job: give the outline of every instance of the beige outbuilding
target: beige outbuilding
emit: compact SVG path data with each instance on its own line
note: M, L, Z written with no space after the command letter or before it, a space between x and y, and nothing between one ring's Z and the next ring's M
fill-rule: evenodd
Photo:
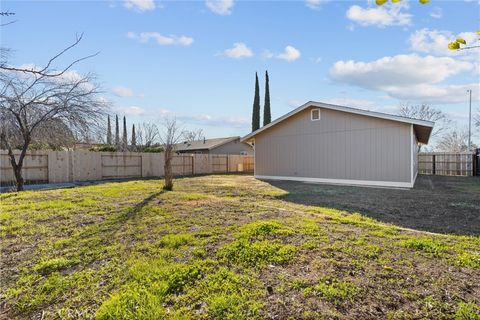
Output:
M434 125L433 122L347 107L317 102L309 102L242 138L241 141L254 144L255 160L255 177L259 179L292 180L296 181L356 185L409 188L413 187L418 172L417 159L418 144L427 144Z

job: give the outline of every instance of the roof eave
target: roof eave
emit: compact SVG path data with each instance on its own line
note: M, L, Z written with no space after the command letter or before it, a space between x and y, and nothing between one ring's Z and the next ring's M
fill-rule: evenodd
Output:
M358 109L342 106L335 105L312 101L308 101L308 102L302 105L265 126L258 129L245 136L240 139L241 142L246 142L254 140L253 138L258 134L295 114L313 106L314 107L324 108L334 110L355 114L375 117L388 120L400 122L427 127L433 128L434 122L423 120L407 118L371 111Z
M208 150L211 150L218 147L236 140L236 139L240 139L240 137L238 136L234 136L236 137L232 137L229 139L221 142L208 148Z

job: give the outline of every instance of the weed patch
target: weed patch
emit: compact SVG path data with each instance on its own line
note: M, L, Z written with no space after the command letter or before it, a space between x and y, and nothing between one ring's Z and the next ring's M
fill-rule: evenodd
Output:
M313 286L304 289L304 293L307 295L313 295L322 297L326 299L331 302L336 304L344 302L352 302L355 297L360 291L357 286L350 282L344 281L337 279L331 278L327 278L322 280L317 284Z
M50 259L44 259L40 261L40 262L33 266L33 270L43 275L47 275L55 271L58 271L69 267L77 263L77 261L71 260L70 260L60 257L56 258Z
M413 238L401 241L399 244L404 247L418 251L421 251L432 255L436 257L442 256L447 250L447 246L443 242L426 237L420 237L416 238Z

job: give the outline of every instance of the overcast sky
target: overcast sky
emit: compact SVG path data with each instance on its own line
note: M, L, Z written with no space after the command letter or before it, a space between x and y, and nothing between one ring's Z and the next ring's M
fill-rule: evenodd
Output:
M472 45L479 37L472 33L480 28L480 6L478 1L433 1L423 6L415 0L379 7L369 1L338 1L318 0L296 1L177 1L127 0L122 1L2 1L2 11L16 12L13 18L2 18L2 22L18 20L1 29L1 45L13 49L9 62L14 65L43 65L56 53L74 41L76 33L85 33L82 43L60 62L59 67L75 58L100 51L100 55L74 66L77 73L94 72L105 91L104 97L113 102L115 112L121 116L126 115L129 123L147 121L160 122L163 117L175 115L186 128L202 128L208 137L243 135L249 132L254 89L254 74L259 71L262 108L265 70L269 70L273 120L309 100L393 113L403 101L413 104L429 103L449 114L458 126L466 126L468 117L468 88L474 91L473 107L479 109L480 48L457 53L447 50L447 43L461 34Z

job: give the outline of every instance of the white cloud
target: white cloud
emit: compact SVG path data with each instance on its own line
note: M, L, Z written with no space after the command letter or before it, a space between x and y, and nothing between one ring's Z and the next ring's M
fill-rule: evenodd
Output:
M286 45L284 52L277 55L277 58L285 60L290 62L299 59L301 55L300 51L292 46L288 45L287 47Z
M316 10L320 9L321 6L326 3L330 1L331 0L305 0L305 4L308 8Z
M342 82L364 86L372 88L380 88L400 85L405 86L426 83L436 83L442 81L451 76L460 72L472 69L472 64L467 62L455 60L453 58L428 56L424 57L414 54L408 55L399 55L391 57L385 57L371 62L339 61L335 63L330 72L331 77L336 80Z
M267 49L268 50L264 50L262 53L262 58L265 59L270 59L274 57L274 53Z
M357 23L362 26L376 26L382 28L389 26L406 26L411 25L411 14L401 11L408 8L408 4L404 3L398 4L388 4L378 7L363 8L357 5L353 5L348 9L346 14L347 18Z
M134 32L127 32L127 38L140 41L140 42L145 43L152 39L160 45L176 45L189 46L194 42L193 38L182 35L182 36L171 35L169 36L165 36L157 32L142 32L138 34Z
M399 55L391 57L385 57L371 62L339 61L334 64L330 71L330 77L335 81L371 90L380 90L394 98L419 100L423 102L448 103L454 103L464 100L464 91L472 85L445 85L440 83L451 76L474 69L474 65L469 62L456 60L449 57L438 57L430 56L422 57L415 54Z
M328 99L323 102L342 106L366 109L371 109L375 107L375 103L372 101L364 99L344 98L336 98L332 99Z
M122 97L132 97L135 95L133 90L129 88L120 86L118 86L112 88L112 93L117 96Z
M393 88L389 94L399 99L406 100L413 100L440 104L461 103L468 103L468 97L467 90L472 88L472 100L477 102L480 98L479 92L480 90L478 83L469 83L471 84L449 85L442 85L422 84L406 88Z
M161 108L149 108L148 110L144 108L136 106L132 106L128 107L124 107L114 108L114 111L120 114L130 116L138 116L147 117L154 121L175 118L180 122L186 124L193 124L203 126L238 128L244 129L249 127L251 119L235 116L214 116L206 114L178 113L169 109Z
M480 58L480 52L477 50L463 50L457 51L448 49L448 43L449 43L459 37L465 39L468 45L480 45L479 36L472 32L465 32L455 35L450 32L425 28L416 31L410 36L408 41L412 50L435 55L471 57L478 61Z
M234 0L206 0L205 3L208 8L214 13L220 15L231 15L234 4Z
M296 108L302 105L307 102L307 101L295 99L291 99L287 101L287 104L292 108Z
M185 114L183 115L177 115L176 118L184 122L192 124L211 126L215 126L215 127L219 126L241 128L247 128L250 124L250 119L245 118L241 117L227 116L213 116L205 114L191 115Z
M116 108L115 111L121 114L128 116L140 116L145 114L146 112L146 110L140 107L135 106L132 106L128 107L124 107Z
M431 17L435 19L439 19L443 17L443 11L440 7L436 7L429 13L430 17Z
M62 74L51 79L57 83L72 82L77 82L82 89L87 90L94 90L97 86L90 80L92 80L90 76L81 74L75 70L67 70L67 71L51 69L46 71L50 74ZM41 71L44 67L39 66L32 63L28 63L17 66L10 66L20 69L28 70L33 71ZM26 72L10 71L18 74L25 79L29 79L33 80L36 76L32 73Z
M230 58L239 59L253 56L253 51L249 48L248 48L246 44L241 42L237 42L239 43L234 43L233 48L226 49L223 54L228 57Z
M156 6L154 0L124 0L123 3L124 7L128 9L135 10L141 12L153 10L157 7Z
M198 114L176 113L171 110L167 109L159 109L153 114L150 116L157 116L161 119L170 118L174 118L184 123L191 124L206 126L213 126L217 127L220 126L227 127L244 128L248 128L250 124L250 119L245 118L241 117L229 116L213 116L206 114Z

